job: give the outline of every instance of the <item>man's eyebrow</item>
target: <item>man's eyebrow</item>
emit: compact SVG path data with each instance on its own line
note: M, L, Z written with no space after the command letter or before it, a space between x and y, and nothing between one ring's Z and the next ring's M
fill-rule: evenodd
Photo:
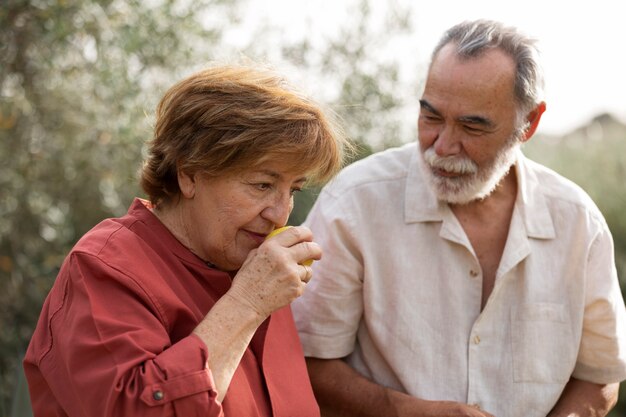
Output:
M467 115L460 117L456 120L462 123L467 123L475 125L479 125L483 126L487 128L494 128L494 122L488 118L482 116L476 115ZM441 113L426 100L422 99L419 101L421 109L425 110L438 116L441 116Z
M467 123L475 125L479 125L483 126L487 128L492 128L494 127L494 123L489 119L485 117L481 116L473 115L469 115L467 116L462 116L458 118L458 121L463 123Z
M440 112L433 107L429 102L423 99L420 99L419 101L421 109L425 110L432 113L440 116Z

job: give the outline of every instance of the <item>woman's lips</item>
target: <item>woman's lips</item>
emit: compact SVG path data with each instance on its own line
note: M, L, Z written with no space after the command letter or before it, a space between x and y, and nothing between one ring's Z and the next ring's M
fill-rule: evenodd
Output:
M243 231L254 241L259 245L264 241L267 234L263 234L250 231L246 230Z

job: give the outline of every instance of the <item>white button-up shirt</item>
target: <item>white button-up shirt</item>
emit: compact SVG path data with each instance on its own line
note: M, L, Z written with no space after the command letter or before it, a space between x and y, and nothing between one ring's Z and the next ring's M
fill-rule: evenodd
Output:
M447 204L438 202L431 188L422 180L418 147L415 143L389 150L350 165L322 191L306 222L324 251L322 260L313 264L314 274L303 295L292 306L306 356L346 359L359 373L379 383L423 399L456 401L476 405L499 417L544 416L551 410L571 376L599 384L626 380L626 315L615 268L612 238L600 211L580 188L551 171L525 158L520 151L515 168L519 186L508 238L496 276L495 287L481 313L482 277L481 267L466 234Z

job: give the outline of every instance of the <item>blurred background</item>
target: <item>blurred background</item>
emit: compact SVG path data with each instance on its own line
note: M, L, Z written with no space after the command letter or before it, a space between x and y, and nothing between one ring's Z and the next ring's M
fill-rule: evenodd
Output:
M548 110L537 135L524 149L526 154L578 183L591 195L605 216L615 239L615 254L623 293L626 288L626 81L626 55L623 50L626 28L616 1L602 0L568 5L565 12L552 2L530 0L514 8L500 1L440 1L423 7L412 1L336 0L302 1L294 0L135 0L0 0L0 416L31 416L20 363L44 300L67 253L79 237L104 218L123 215L134 196L143 196L136 183L145 140L150 140L154 109L162 93L177 80L210 64L249 61L274 68L341 117L346 131L359 145L359 157L416 139L417 102L431 50L444 29L464 19L492 18L513 24L539 39L546 66ZM319 190L300 193L289 224L299 224L305 217ZM626 417L626 389L622 387L621 401L610 417Z

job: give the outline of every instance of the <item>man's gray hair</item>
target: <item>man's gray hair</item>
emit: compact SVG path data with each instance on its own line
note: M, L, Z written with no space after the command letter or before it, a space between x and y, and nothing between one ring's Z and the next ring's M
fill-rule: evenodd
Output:
M432 55L433 61L441 49L448 44L455 44L457 56L469 58L475 57L492 48L499 48L511 56L516 65L515 88L515 96L518 103L518 118L518 122L525 122L525 116L542 101L544 84L543 71L539 61L539 52L536 46L536 40L531 38L520 32L517 28L506 26L499 22L488 20L464 21L452 27L446 31L435 48Z

